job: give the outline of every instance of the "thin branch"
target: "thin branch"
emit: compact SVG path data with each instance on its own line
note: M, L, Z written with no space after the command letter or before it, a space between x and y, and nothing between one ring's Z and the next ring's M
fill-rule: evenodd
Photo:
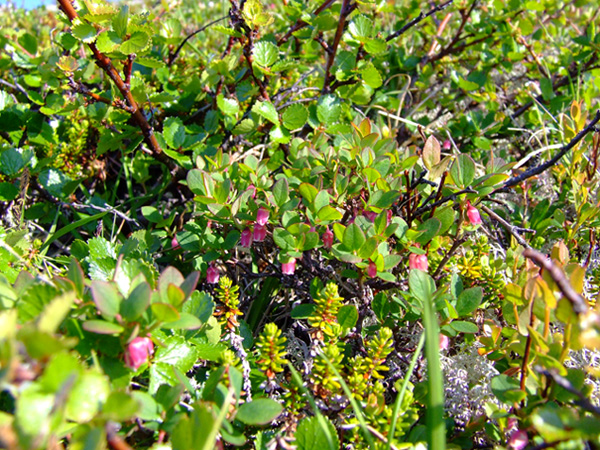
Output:
M169 55L169 58L167 64L168 67L172 66L175 60L178 56L184 45L193 37L206 29L211 26L228 18L228 16L224 16L214 20L203 26L189 35L184 39L173 53Z
M455 201L458 196L463 194L474 193L478 193L473 189L469 187L455 193L442 198L438 201L426 206L423 206L417 209L414 214L414 217L418 217L426 212L430 211L430 210L450 201Z
M455 0L449 0L431 9L428 13L424 14L422 12L414 19L405 24L402 28L391 34L386 38L386 43L398 37L403 34L411 28L426 18L429 17L437 12L442 10L448 7Z
M330 86L331 70L337 51L346 23L347 18L357 6L356 3L351 4L351 0L343 0L338 24L332 45L329 48L328 56L325 70L324 81L322 92L326 93L330 92Z
M546 369L540 366L535 366L535 370L553 380L556 384L579 398L577 402L583 409L597 416L600 416L600 407L593 404L590 401L582 392L574 387L568 379L562 376L554 369Z
M530 169L517 176L511 178L504 183L503 187L495 190L492 194L503 192L508 192L509 188L519 184L523 181L541 173L557 163L566 153L574 147L589 133L596 130L595 126L600 120L600 110L598 110L595 116L584 129L579 132L571 141L562 147L562 148L553 158L546 162Z
M508 222L485 205L480 205L480 208L494 220L501 224L517 241L521 245L526 248L531 248L527 241L518 233L523 232L531 232L535 233L535 230L528 229L519 227L513 225Z
M301 20L297 20L290 28L290 30L282 37L277 41L278 46L279 45L286 42L291 37L293 33L307 26L309 24ZM323 11L331 6L336 0L327 0L322 4L313 12L312 16L317 16Z
M121 94L130 109L132 118L141 131L145 141L152 153L152 156L160 162L167 166L174 178L179 178L186 172L180 167L163 152L157 140L153 129L146 119L143 109L136 102L131 91L119 73L113 65L111 59L99 51L94 42L87 45L92 52L97 65L104 71L113 82ZM64 12L71 23L79 18L78 14L70 0L57 0L62 11Z
M561 292L564 296L571 304L575 313L578 314L582 314L588 312L589 308L586 301L571 285L562 269L544 254L536 250L530 248L523 251L523 256L527 257L544 270L546 270Z

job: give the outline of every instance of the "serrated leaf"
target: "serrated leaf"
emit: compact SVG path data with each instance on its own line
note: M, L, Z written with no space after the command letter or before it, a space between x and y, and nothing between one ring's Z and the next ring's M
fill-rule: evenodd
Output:
M308 111L303 105L299 104L294 104L286 108L282 116L283 124L288 130L295 130L300 128L304 126L308 118Z
M116 32L112 31L104 31L97 37L96 45L99 51L103 53L110 53L117 50L119 45L122 43L122 40Z
M269 67L277 61L278 57L278 49L276 45L269 41L260 41L255 44L253 50L254 61L261 67Z
M129 39L125 41L121 44L119 49L122 53L127 54L137 53L143 50L148 46L150 39L148 34L142 31L137 31L132 33Z
M366 84L371 88L376 89L382 86L383 82L381 75L379 72L371 62L369 62L366 67L361 70L361 77Z
M225 98L223 94L219 94L217 97L217 105L223 114L230 116L235 116L239 111L239 105L236 99Z
M164 123L163 132L163 136L168 146L174 149L177 149L181 147L185 141L185 129L182 120L178 118L174 117L168 117Z
M80 23L72 27L72 34L77 38L83 42L88 44L93 42L96 38L97 30L93 25L86 23Z
M317 105L317 116L319 120L327 126L332 125L338 121L340 117L342 108L340 100L336 96L332 94L328 94L320 98Z
M350 33L353 37L361 42L364 42L371 37L374 29L372 21L364 15L357 15L350 24L348 29Z
M77 62L74 57L73 57L69 55L63 55L56 64L58 68L67 73L71 74L77 70L78 66Z
M307 417L300 421L295 434L295 443L297 450L337 450L339 447L339 439L335 428L329 419L323 416L315 417Z
M252 108L252 112L256 113L276 125L279 125L279 118L275 107L272 103L268 101L262 102L256 102Z
M242 33L239 32L232 28L227 27L222 25L215 25L210 29L214 31L220 32L229 36L236 37L242 37Z

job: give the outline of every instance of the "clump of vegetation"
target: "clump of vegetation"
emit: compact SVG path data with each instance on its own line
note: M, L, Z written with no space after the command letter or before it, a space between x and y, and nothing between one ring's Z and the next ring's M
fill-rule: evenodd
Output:
M119 4L96 0L57 0L58 9L21 10L9 5L0 11L0 447L14 449L106 448L127 449L297 448L303 450L430 448L599 448L598 347L600 343L598 236L599 227L598 176L600 74L596 9L589 3L542 0L537 2L452 0L441 2L308 1L199 3Z

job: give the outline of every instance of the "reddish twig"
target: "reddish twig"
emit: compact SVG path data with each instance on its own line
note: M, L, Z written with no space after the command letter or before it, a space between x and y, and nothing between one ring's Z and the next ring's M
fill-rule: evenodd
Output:
M185 44L193 37L206 29L211 26L228 18L228 16L224 16L214 20L203 26L197 30L188 35L180 44L174 52L170 54L168 59L167 66L170 67L178 56L182 49Z
M111 59L99 51L94 42L87 45L92 52L97 65L106 73L116 86L126 103L133 120L140 129L153 157L168 167L171 173L174 178L180 178L183 173L183 169L175 164L162 150L157 140L153 129L148 122L145 116L143 109L138 105L133 96L130 89L112 63ZM61 9L66 15L71 23L78 18L78 14L69 0L57 0Z
M330 92L331 70L346 23L346 19L356 7L356 3L351 3L351 0L343 0L343 1L340 13L340 17L333 42L329 47L330 51L329 50L325 71L324 82L322 92L323 94Z

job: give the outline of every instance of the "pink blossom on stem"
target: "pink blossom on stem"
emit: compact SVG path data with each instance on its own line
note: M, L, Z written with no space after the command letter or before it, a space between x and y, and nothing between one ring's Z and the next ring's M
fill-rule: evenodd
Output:
M326 229L322 236L323 245L326 249L330 249L332 247L334 239L334 235L333 231L330 230L327 226Z
M375 263L371 261L368 265L367 268L367 275L371 278L373 278L377 276L377 268Z
M450 150L451 148L451 141L449 140L445 140L442 147L444 151Z
M176 236L174 236L171 242L172 249L175 250L179 249L180 247Z
M257 224L254 228L254 232L253 237L254 241L259 242L265 241L264 240L266 236L266 227L263 225Z
M253 239L253 233L251 229L250 228L246 228L241 232L240 244L242 247L249 248L251 247Z
M409 267L411 270L414 269L418 269L426 272L428 269L428 260L426 255L420 255L413 253L412 252L409 256Z
M522 430L517 430L512 432L507 442L507 447L511 450L523 450L527 446L528 442L528 436L526 431Z
M467 215L469 222L473 225L478 225L482 223L482 220L479 212L476 208L471 205L470 201L467 201Z
M215 267L214 266L210 266L207 270L207 282L210 284L214 284L218 283L220 276L219 270Z
M439 349L442 350L446 350L449 348L449 344L450 342L449 337L443 334L440 334L439 337Z
M282 267L281 269L283 274L286 275L293 275L295 272L296 261L295 258L291 258L287 263L282 263Z
M256 221L257 224L263 226L268 222L270 212L266 208L262 207L260 207L257 212L257 216Z
M127 346L124 357L126 366L133 370L136 370L148 361L153 352L154 347L151 339L147 337L135 337Z

